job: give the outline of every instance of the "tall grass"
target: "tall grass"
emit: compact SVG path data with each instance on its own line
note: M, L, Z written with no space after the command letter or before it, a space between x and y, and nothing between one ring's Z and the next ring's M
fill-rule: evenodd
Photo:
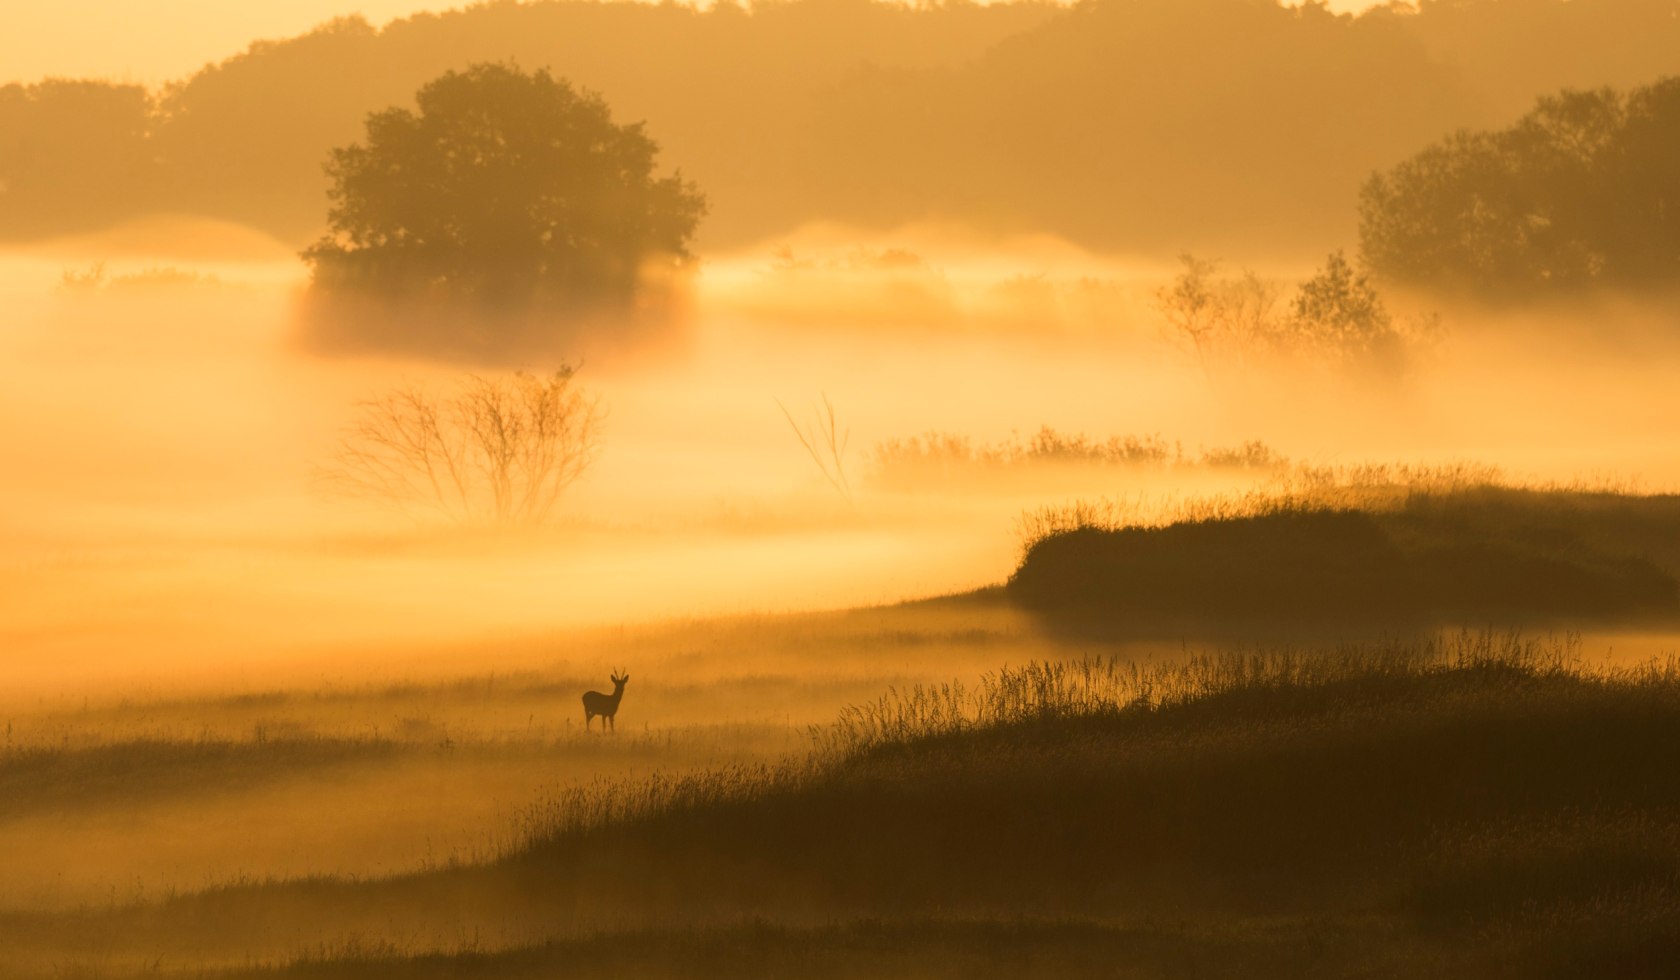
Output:
M395 935L410 920L448 929L468 920L510 930L493 945L587 936L593 929L704 929L757 916L779 925L934 915L978 920L1079 915L1136 923L1164 908L1191 916L1162 928L1190 943L1199 921L1234 928L1319 917L1372 944L1374 963L1390 963L1413 947L1473 957L1447 975L1488 976L1482 957L1522 956L1520 976L1552 954L1553 936L1595 968L1626 952L1654 964L1680 948L1680 900L1647 890L1679 881L1680 665L1673 658L1631 670L1600 669L1583 660L1578 636L1470 631L1330 649L1231 649L1148 664L1095 655L1002 667L972 682L902 686L814 731L808 753L782 762L594 780L526 810L516 835L485 856L391 880L232 888L63 928L127 927L131 946L178 929L181 943L201 943L210 922L230 962L237 947L282 957L292 936ZM326 946L320 976L401 975L386 948L359 963ZM1311 930L1273 975L1410 975L1388 971L1296 970L1315 962ZM414 948L416 976L457 976L468 963L421 955L436 945ZM38 923L0 921L0 946ZM1602 956L1591 946L1602 931L1618 945ZM481 964L484 977L513 965L490 958ZM552 975L553 957L533 965L530 975ZM1624 911L1644 919L1617 933Z
M1088 656L1070 660L1037 660L987 673L974 688L951 682L890 690L877 700L845 708L833 724L812 729L813 740L825 757L839 757L891 744L1015 724L1162 710L1232 692L1268 689L1319 687L1340 682L1415 677L1461 670L1499 668L1534 676L1602 674L1582 661L1578 633L1529 636L1521 632L1469 631L1378 645L1344 645L1325 650L1272 649L1202 653L1164 664L1117 656ZM1653 682L1678 676L1673 664L1648 666L1639 679Z
M563 789L519 812L509 856L546 841L673 814L778 797L818 784L838 765L884 747L1016 725L1160 712L1237 692L1320 688L1338 683L1400 680L1471 670L1496 670L1531 679L1562 676L1658 683L1680 683L1680 661L1646 665L1636 673L1589 666L1581 655L1578 633L1530 635L1517 631L1467 630L1425 638L1317 649L1283 648L1202 652L1169 662L1140 661L1122 656L1087 656L1066 660L1036 660L987 672L972 686L956 680L891 688L878 699L844 707L832 723L810 727L808 752L774 763L739 764L674 775L658 772L639 778L602 777Z
M1048 537L1080 530L1110 530L1236 519L1282 513L1323 510L1391 511L1426 501L1486 488L1515 489L1518 485L1494 466L1469 462L1451 462L1439 464L1358 464L1339 466L1298 465L1278 470L1262 484L1242 491L1186 496L1136 494L1077 499L1028 509L1017 518L1016 529L1022 555Z
M513 858L544 842L613 827L623 827L659 815L693 811L724 804L741 804L794 790L814 779L817 770L798 759L773 763L742 763L684 773L653 772L639 778L600 776L580 784L563 787L540 800L516 811L510 836L501 849L502 857Z
M1262 441L1254 441L1188 453L1180 441L1169 442L1159 434L1114 436L1100 439L1043 426L1029 437L1014 434L1003 440L981 443L961 434L937 431L879 442L870 453L871 479L876 485L892 489L915 489L932 483L982 481L1011 473L1072 466L1136 470L1238 470L1274 473L1286 469L1288 460Z

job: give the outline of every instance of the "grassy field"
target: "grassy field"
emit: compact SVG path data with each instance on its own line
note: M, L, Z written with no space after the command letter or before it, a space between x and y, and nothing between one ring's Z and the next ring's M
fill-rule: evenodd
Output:
M766 975L1004 975L1055 970L1076 975L1409 976L1445 967L1471 975L1656 976L1680 953L1680 678L1674 663L1616 672L1587 665L1569 637L1530 641L1516 634L1469 633L1386 645L1196 656L1148 667L1118 655L1031 663L964 684L912 685L842 712L792 756L577 784L523 810L513 833L483 854L386 877L331 876L228 884L153 901L0 916L8 974L338 977Z
M13 701L0 708L0 909L63 909L155 898L235 881L318 875L379 876L482 857L518 832L520 812L567 787L607 778L773 759L805 748L808 726L829 722L844 705L874 698L887 686L977 676L997 664L1056 653L1019 612L990 602L958 608L930 605L780 617L760 616L559 634L422 651L409 675L208 692L109 692L103 698ZM585 731L579 695L606 683L613 664L632 673L613 738ZM449 673L474 662L482 671L464 676ZM598 676L579 673L586 664L599 664Z
M1617 604L1532 618L1536 627L1443 625L1520 618L1493 598L1524 592L1510 569L1572 569L1620 596L1614 571L1634 566L1673 586L1673 497L1479 487L1217 513L1154 529L1075 525L1040 538L1010 587L890 607L605 629L427 651L415 676L287 687L10 703L0 753L0 976L318 978L774 976L1660 976L1680 954L1680 669L1667 607ZM1067 629L1068 611L1022 599L1020 583L1048 545L1073 540L1117 567L1173 558L1185 538L1199 559L1129 581L1190 603L1153 618L1102 574L1088 574L1079 614L1103 629ZM1340 617L1329 584L1398 582L1451 547L1515 560L1476 565L1456 607L1359 607ZM618 666L632 675L614 735L584 730L578 697ZM1319 604L1249 621L1226 597L1234 575ZM465 677L434 666L481 663ZM1549 622L1601 632L1545 632Z

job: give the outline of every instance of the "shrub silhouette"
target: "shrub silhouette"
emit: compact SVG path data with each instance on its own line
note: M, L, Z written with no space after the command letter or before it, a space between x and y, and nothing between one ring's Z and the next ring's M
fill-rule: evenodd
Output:
M599 401L574 383L575 368L567 366L544 378L520 372L500 379L468 375L446 394L412 384L361 404L359 417L346 432L334 461L318 473L325 484L336 491L459 522L533 526L548 519L566 489L586 471L599 453Z
M1297 285L1287 304L1281 304L1279 287L1248 270L1237 277L1219 276L1217 262L1182 254L1183 272L1156 293L1156 308L1162 319L1162 338L1196 360L1211 381L1223 369L1240 367L1270 358L1323 361L1337 368L1391 374L1403 372L1412 351L1428 342L1439 321L1430 316L1414 324L1397 323L1365 269L1357 269L1339 249L1329 254L1323 267Z

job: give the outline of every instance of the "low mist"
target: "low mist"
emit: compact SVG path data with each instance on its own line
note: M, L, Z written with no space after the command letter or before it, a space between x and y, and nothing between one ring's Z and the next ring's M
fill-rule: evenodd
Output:
M1173 274L1172 265L1111 259L1047 239L1000 241L921 227L882 237L823 227L702 261L691 312L662 347L584 361L576 378L604 408L598 460L562 498L548 526L510 530L465 527L327 491L319 479L361 403L399 385L443 386L471 370L418 361L314 356L299 342L295 311L304 269L283 247L231 226L157 223L5 254L0 286L15 314L5 333L4 593L8 700L108 684L267 683L303 668L306 677L345 673L340 651L357 649L356 671L409 671L422 643L684 617L887 603L1001 583L1018 557L1017 519L1029 507L1106 496L1143 508L1265 484L1291 467L1464 460L1496 466L1514 480L1668 487L1680 472L1665 310L1610 300L1566 311L1489 314L1440 308L1442 334L1398 377L1360 381L1311 364L1278 362L1237 376L1184 355L1165 333L1157 295ZM891 443L965 445L933 473L891 468ZM1154 446L1124 466L1080 462L1067 446L1114 439ZM815 459L800 438L830 420L844 443L839 458ZM1312 270L1260 265L1282 283Z
M911 4L858 0L257 3L191 17L200 0L151 0L95 17L84 2L22 17L0 51L0 245L0 974L19 977L550 975L583 962L623 976L816 972L838 976L1067 976L1524 974L1666 973L1680 945L1680 465L1679 338L1680 0L1113 0Z

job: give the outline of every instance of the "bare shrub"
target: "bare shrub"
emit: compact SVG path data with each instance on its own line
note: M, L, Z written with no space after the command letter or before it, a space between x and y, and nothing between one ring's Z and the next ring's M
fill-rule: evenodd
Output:
M1211 376L1222 361L1243 360L1276 351L1283 343L1284 325L1278 311L1278 288L1246 270L1236 278L1219 277L1217 262L1186 254L1180 256L1184 269L1171 285L1156 292L1156 305L1164 320L1163 339L1194 358L1205 373Z
M361 415L345 434L336 457L319 475L332 490L464 523L535 525L549 518L565 490L583 474L599 455L600 401L575 384L575 367L566 366L545 377L520 372L502 378L466 375L449 392L440 393L418 385L406 386L360 404Z
M1436 314L1399 319L1388 309L1366 270L1354 267L1339 250L1329 255L1323 268L1297 286L1287 306L1279 304L1279 287L1246 270L1236 277L1219 276L1216 262L1187 255L1181 257L1185 269L1169 285L1156 292L1156 307L1163 319L1162 336L1172 346L1193 357L1211 381L1220 371L1272 360L1318 361L1338 370L1400 375L1421 350L1438 340L1440 321Z
M821 398L820 406L813 405L810 421L802 425L779 399L777 404L798 440L829 485L849 504L853 502L853 494L845 469L845 458L849 443L849 430L840 427L834 406L825 393Z

